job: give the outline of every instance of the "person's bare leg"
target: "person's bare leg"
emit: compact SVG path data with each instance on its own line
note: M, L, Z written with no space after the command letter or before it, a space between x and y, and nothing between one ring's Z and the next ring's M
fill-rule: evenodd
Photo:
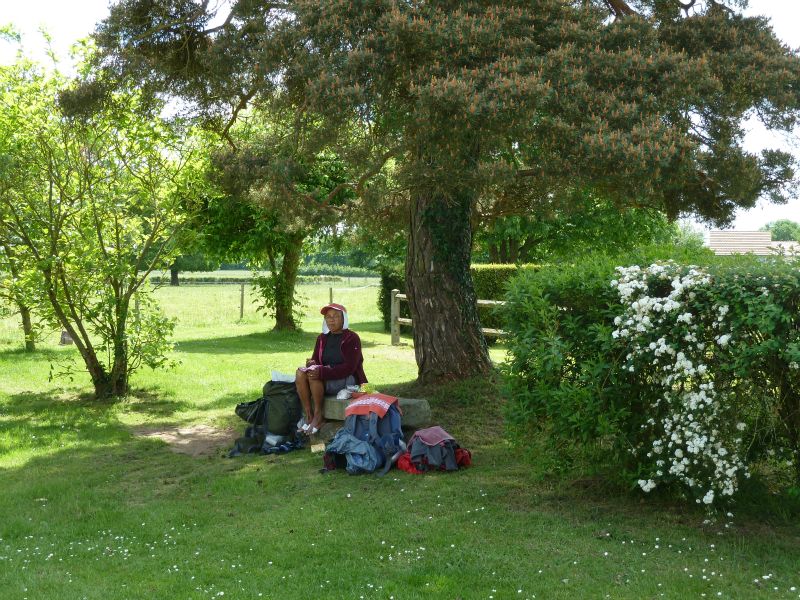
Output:
M314 406L313 411L313 418L311 422L312 427L318 429L322 427L324 416L323 406L324 400L325 386L324 382L318 379L308 379Z
M296 379L295 381L296 387L306 419L306 423L311 423L313 418L314 413L312 411L312 392L309 379L306 372L301 371L298 369L296 373Z

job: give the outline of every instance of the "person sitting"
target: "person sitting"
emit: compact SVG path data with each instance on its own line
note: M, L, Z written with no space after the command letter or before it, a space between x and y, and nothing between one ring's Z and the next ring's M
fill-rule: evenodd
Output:
M305 415L306 421L300 429L301 433L316 434L324 422L323 404L325 395L334 395L349 385L360 385L367 382L363 367L363 358L359 336L348 328L348 316L345 306L330 302L319 311L324 317L321 334L317 338L312 357L306 360L305 366L297 369L295 383Z

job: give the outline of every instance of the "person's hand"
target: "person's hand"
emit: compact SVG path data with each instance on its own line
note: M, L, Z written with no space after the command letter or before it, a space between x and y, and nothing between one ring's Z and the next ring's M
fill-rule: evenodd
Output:
M319 369L312 369L307 372L309 380L310 379L315 380L319 379Z
M305 366L308 367L316 364L315 360L313 359L307 359L305 363Z

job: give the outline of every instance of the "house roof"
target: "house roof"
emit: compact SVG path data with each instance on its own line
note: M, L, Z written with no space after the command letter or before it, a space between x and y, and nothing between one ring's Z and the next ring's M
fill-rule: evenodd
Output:
M710 230L708 236L708 247L718 255L725 255L751 253L757 255L774 255L775 251L771 239L771 233L767 231L736 231Z
M770 231L734 231L712 230L708 232L707 245L716 255L726 255L751 253L755 255L772 256L777 254L800 255L800 242L788 241L772 241Z

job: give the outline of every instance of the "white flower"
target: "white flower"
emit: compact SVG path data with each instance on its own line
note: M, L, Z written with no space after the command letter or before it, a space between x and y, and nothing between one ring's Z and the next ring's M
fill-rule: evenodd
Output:
M641 488L644 492L648 492L655 488L657 484L652 480L639 480L638 483Z

